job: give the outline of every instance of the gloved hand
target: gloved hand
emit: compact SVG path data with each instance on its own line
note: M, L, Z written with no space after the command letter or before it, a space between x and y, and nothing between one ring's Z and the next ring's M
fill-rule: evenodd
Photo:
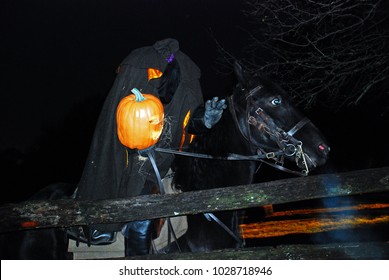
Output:
M204 120L204 125L209 129L213 127L221 118L223 111L223 110L227 108L227 104L225 104L225 99L219 100L219 98L218 97L214 97L210 100L206 101L205 106L205 110L204 117L203 122Z

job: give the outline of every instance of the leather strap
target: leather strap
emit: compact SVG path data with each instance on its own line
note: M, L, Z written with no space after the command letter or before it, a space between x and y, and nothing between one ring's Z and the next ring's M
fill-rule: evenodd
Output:
M241 238L239 237L229 228L219 219L212 213L203 213L206 219L209 221L212 219L213 220L220 226L231 236L237 241L240 247L244 246L243 245L243 242Z
M155 147L153 146L149 148L138 152L142 155L146 154L150 161L153 167L158 182L160 193L161 194L165 194L165 192L160 173L155 160ZM168 227L168 233L169 245L170 243L170 237L172 236L176 244L179 251L181 252L181 249L179 245L178 240L175 233L171 223L170 217L166 218L166 219Z
M188 152L170 149L162 148L155 148L155 151L165 153L167 153L179 155L192 157L208 159L225 160L244 160L257 161L265 159L268 159L283 155L285 153L284 152L280 150L278 151L261 154L255 155L248 155L250 156L232 153L231 153L226 157L215 157L207 154L197 153Z
M311 121L306 117L304 118L300 121L292 128L286 133L291 136L292 136L299 130L308 123Z

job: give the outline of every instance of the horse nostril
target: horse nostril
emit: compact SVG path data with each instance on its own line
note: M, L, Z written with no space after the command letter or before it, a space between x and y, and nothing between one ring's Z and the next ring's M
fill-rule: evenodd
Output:
M326 156L327 156L330 151L330 147L326 146L328 145L323 144L319 144L318 146L318 150L323 154Z

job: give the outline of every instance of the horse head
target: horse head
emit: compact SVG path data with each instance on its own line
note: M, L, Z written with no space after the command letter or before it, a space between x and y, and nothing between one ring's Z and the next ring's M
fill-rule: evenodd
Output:
M233 112L240 131L244 138L249 141L252 152L260 154L267 154L268 158L274 160L274 166L281 167L284 163L284 159L290 162L294 162L301 171L301 174L306 175L312 170L326 163L330 149L326 140L317 127L296 108L291 99L286 92L277 85L259 75L251 75L246 71L237 63L235 63L234 70L238 80L236 87L230 101Z

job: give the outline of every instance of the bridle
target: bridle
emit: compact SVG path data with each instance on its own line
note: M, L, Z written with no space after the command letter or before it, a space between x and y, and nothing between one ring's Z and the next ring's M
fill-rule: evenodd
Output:
M246 141L248 141L253 150L255 150L258 156L266 155L266 158L257 158L262 162L282 171L302 176L307 176L310 170L306 161L311 159L308 156L303 150L303 142L295 138L294 135L307 124L311 121L305 117L290 129L286 132L278 126L274 121L261 107L257 107L255 111L255 116L251 115L251 111L248 107L252 104L251 100L251 96L261 90L262 86L258 86L251 90L250 90L247 96L247 106L246 110L247 114L247 123L248 125L246 133L238 119L235 106L234 95L228 96L229 107L231 114L240 133ZM278 151L265 145L255 145L253 139L250 127L251 126L269 135L270 139L276 143L278 147ZM302 166L302 170L298 171L292 170L283 166L285 157L293 158L297 166ZM275 162L268 161L270 160Z

